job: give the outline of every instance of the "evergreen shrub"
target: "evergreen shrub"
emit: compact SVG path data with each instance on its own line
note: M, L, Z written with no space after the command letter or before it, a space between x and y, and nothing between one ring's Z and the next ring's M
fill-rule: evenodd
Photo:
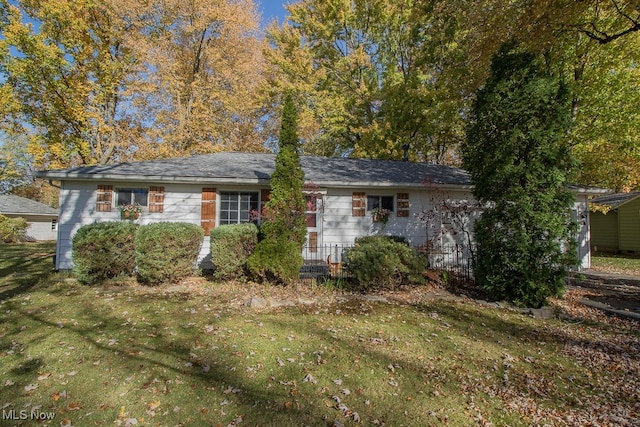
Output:
M548 298L559 296L564 290L567 271L578 264L575 237L577 224L570 220L574 199L569 189L577 163L572 153L572 144L567 132L571 124L571 97L565 84L550 72L544 57L528 51L515 41L503 45L492 59L490 76L477 94L470 113L466 140L462 147L463 166L468 170L474 183L474 196L483 207L483 214L474 226L477 249L474 266L474 275L480 286L494 299L507 300L519 306L538 307L547 304Z
M296 279L303 264L303 260L299 250L299 246L298 242L285 239L273 240L274 239L265 240L261 241L249 259L247 265L253 277L258 280L274 283L290 283Z
M303 264L302 251L306 238L307 231L306 222L306 202L304 192L304 173L300 165L299 144L297 133L297 114L292 95L288 94L284 102L279 143L279 151L275 159L275 169L270 181L270 197L261 213L260 239L256 249L249 259L247 266L254 279L286 284L296 279Z
M258 229L256 225L252 223L244 223L246 224L223 225L211 230L210 244L211 258L214 268L213 277L219 280L232 279L236 279L244 276L248 258L253 253L258 241Z
M401 284L422 284L426 281L423 273L427 265L427 260L407 244L405 239L392 236L367 236L356 239L355 246L345 251L346 269L352 274L357 285L364 288L383 287L392 289Z
M196 270L196 262L204 237L204 233L201 227L193 224L172 222L160 222L141 226L136 234L135 241L135 255L138 281L145 284L161 284L179 280L194 274Z
M79 281L85 284L96 284L108 279L120 277L133 276L135 268L135 246L134 237L139 225L128 222L103 222L82 226L74 236L72 242L72 258L74 265L74 271Z

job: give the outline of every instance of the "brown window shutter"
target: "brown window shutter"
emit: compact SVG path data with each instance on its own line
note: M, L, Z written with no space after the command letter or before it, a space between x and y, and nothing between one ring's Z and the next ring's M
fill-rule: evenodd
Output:
M164 187L150 187L149 192L149 213L162 213L164 208Z
M357 217L364 217L366 213L366 194L363 192L353 192L352 197L352 216Z
M309 234L308 251L311 253L316 253L318 250L318 233L316 232L310 232Z
M204 230L206 236L210 236L210 230L215 228L216 212L216 188L203 188L202 191L201 219L201 225Z
M408 193L397 193L397 217L409 217L410 210L409 195Z
M109 185L100 185L97 188L96 197L97 195L96 212L111 212L112 210L113 190L113 186Z
M260 213L262 213L263 208L270 199L271 198L271 194L270 189L261 189L260 194Z

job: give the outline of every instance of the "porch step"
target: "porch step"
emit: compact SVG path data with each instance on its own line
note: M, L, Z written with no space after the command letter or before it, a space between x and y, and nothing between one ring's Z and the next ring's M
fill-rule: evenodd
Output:
M310 263L306 263L300 268L299 275L300 279L314 279L327 278L330 276L330 272L328 264L320 262L312 262Z

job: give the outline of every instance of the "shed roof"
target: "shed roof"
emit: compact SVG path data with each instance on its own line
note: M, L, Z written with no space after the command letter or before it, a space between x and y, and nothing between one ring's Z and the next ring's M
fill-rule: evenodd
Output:
M606 195L594 198L589 202L593 204L607 206L612 209L616 209L622 205L627 203L635 199L640 196L640 192L631 192L627 193L618 193Z
M97 179L139 181L157 181L219 183L267 183L275 169L275 154L259 153L223 152L190 157L81 167L59 170L42 171L36 174L40 177L59 180L80 180ZM467 172L459 168L434 164L388 160L361 159L334 157L301 156L301 165L305 174L305 180L324 186L423 186L425 181L447 186L472 187L471 178Z
M0 195L0 214L27 215L46 215L57 216L58 214L57 210L45 204L29 199L13 195Z

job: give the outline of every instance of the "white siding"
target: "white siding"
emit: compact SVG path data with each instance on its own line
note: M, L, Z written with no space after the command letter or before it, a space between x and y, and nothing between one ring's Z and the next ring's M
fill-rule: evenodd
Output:
M323 244L353 244L357 237L369 235L394 235L406 237L411 245L420 245L425 243L427 239L427 227L431 238L434 234L440 234L440 225L439 220L431 228L417 218L421 212L431 209L434 202L434 195L426 190L411 190L393 189L386 191L382 189L371 190L362 189L327 189L324 203L323 226ZM352 216L352 192L363 192L369 195L394 196L394 211L386 224L374 222L370 212L363 217ZM397 193L409 193L409 217L398 217L396 202ZM466 241L461 233L455 234L447 232L442 237L442 243L465 243ZM451 192L446 194L446 197L458 200L474 200L469 192ZM472 233L472 224L468 227Z
M575 219L578 225L578 228L576 236L577 246L577 254L579 262L579 268L590 268L591 257L590 248L590 231L588 203L586 195L579 194L575 196L576 200L574 204Z
M60 192L60 200L59 233L56 262L56 269L71 269L73 265L71 255L73 237L79 228L85 225L98 222L120 221L120 212L115 206L111 212L96 212L96 193L98 182L81 182L71 181L65 182ZM191 223L200 226L201 194L202 186L198 186L183 184L165 184L164 213L152 213L144 212L137 222L142 225L162 221L175 221ZM113 185L115 191L118 187L137 188L149 188L149 183L130 183L122 184L107 182L100 182L100 185ZM201 252L200 261L208 255L209 250L207 238Z
M467 244L467 238L464 233L447 231L443 233L438 219L429 227L417 218L419 214L430 209L443 197L455 200L474 202L470 191L459 191L435 192L425 189L409 189L323 188L323 212L319 215L318 246L323 247L330 245L352 245L357 237L369 235L396 235L406 237L411 245L423 245L427 240L427 228L430 239L439 235L439 243L447 245L456 243ZM151 184L130 182L123 184L112 182L87 181L83 182L70 181L64 183L60 193L60 209L56 265L58 269L72 269L71 246L72 238L81 226L95 222L120 221L120 212L115 206L111 212L96 212L96 191L98 185L113 185L114 190L119 187L136 188L147 188ZM214 187L219 191L259 191L259 188L244 186L177 184L161 184L164 188L164 213L152 213L144 212L137 222L141 225L161 221L178 221L201 225L201 193L203 187ZM394 210L387 223L375 223L370 213L362 217L352 216L352 192L363 192L368 195L394 196ZM582 268L589 268L590 264L588 214L586 196L578 194L575 210L581 226L578 233L578 252ZM409 193L409 217L397 217L397 193ZM211 268L209 252L209 238L205 238L199 259L200 268ZM473 223L479 212L466 225L473 241ZM318 256L326 260L327 255L320 252ZM219 219L220 207L216 211Z
M56 240L57 236L57 225L54 226L56 218L46 217L33 217L26 216L28 223L28 227L26 231L26 236L28 240L45 241Z
M401 190L370 190L353 188L355 189L327 189L324 199L324 211L322 217L322 244L328 245L352 245L357 237L371 235L400 235L406 237L413 246L424 243L426 236L426 227L417 221L415 213L418 213L425 201L425 192L421 192ZM394 196L394 211L386 224L373 222L372 216L368 213L362 217L356 217L352 215L352 192L363 192L369 195L377 195ZM409 217L399 218L396 211L395 200L398 192L409 193L410 207Z

